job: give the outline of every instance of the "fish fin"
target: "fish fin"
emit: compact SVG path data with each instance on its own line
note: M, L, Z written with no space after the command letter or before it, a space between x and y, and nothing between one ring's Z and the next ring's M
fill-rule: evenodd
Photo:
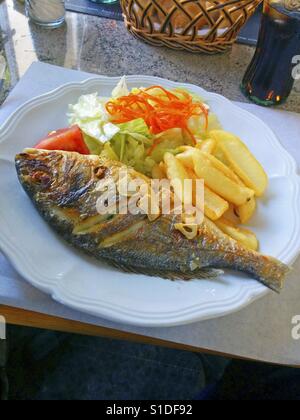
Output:
M149 270L144 268L129 266L114 262L112 265L118 269L122 271L127 273L145 275L153 277L160 277L165 279L174 280L184 280L186 281L194 279L211 279L216 278L224 274L224 271L216 269L208 268L204 268L196 270L192 272L172 272L156 270Z
M208 268L204 268L196 270L194 272L190 272L186 273L182 272L178 273L161 273L159 276L163 278L174 280L184 280L186 281L196 279L200 280L203 279L203 280L208 279L214 279L219 277L224 274L224 271L216 269Z

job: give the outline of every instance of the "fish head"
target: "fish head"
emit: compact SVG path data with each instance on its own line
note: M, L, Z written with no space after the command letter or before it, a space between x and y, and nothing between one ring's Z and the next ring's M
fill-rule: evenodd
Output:
M78 190L85 186L93 180L98 181L105 173L105 167L101 166L98 156L87 156L83 159L82 155L73 152L53 151L33 149L25 149L23 153L18 154L15 159L17 172L20 180L23 186L36 192L48 192L63 188L68 192Z
M28 189L38 192L38 191L45 192L49 190L53 184L57 182L59 177L59 172L54 169L57 163L62 159L62 155L55 152L51 153L35 149L25 149L23 153L17 155L15 160L17 172L22 185Z

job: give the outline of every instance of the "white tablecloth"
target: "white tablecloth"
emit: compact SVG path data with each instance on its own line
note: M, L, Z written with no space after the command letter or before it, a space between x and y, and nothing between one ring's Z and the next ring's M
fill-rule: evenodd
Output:
M183 344L206 349L259 360L300 366L300 342L292 339L292 318L296 315L300 315L300 258L295 265L294 271L288 282L286 289L280 296L272 293L239 312L225 317L185 326L168 328L140 328L121 325L83 314L65 307L55 302L48 296L33 288L17 274L5 257L0 252L0 303L4 304L101 326L108 327ZM0 110L0 124L19 106L29 99L53 89L67 82L84 80L92 75L39 63L35 63L16 87ZM238 104L242 107L262 118L271 126L284 146L294 156L300 168L300 115L277 110L261 108L250 104Z

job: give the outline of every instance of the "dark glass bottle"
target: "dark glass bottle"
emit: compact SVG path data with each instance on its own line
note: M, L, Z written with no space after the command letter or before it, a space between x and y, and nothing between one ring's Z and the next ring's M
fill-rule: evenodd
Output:
M251 100L260 105L268 106L280 104L287 99L293 87L294 82L293 73L293 68L295 65L295 58L300 55L300 1L296 0L265 0L260 32L257 48L253 59L245 74L241 87L243 93Z

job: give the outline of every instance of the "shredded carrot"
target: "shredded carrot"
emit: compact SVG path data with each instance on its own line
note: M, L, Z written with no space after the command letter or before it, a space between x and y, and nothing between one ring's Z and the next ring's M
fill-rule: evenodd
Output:
M113 120L116 124L125 123L139 118L143 118L148 126L152 134L158 134L172 128L181 128L188 131L194 143L196 144L196 140L194 136L188 128L188 122L191 117L195 116L204 115L205 121L205 129L208 129L208 111L202 103L193 101L192 97L185 91L180 92L182 98L177 97L176 95L160 86L152 86L148 88L111 101L106 104L107 112L112 116ZM153 89L160 89L163 95L155 96L150 94ZM154 148L160 143L154 143L150 150L152 154Z

